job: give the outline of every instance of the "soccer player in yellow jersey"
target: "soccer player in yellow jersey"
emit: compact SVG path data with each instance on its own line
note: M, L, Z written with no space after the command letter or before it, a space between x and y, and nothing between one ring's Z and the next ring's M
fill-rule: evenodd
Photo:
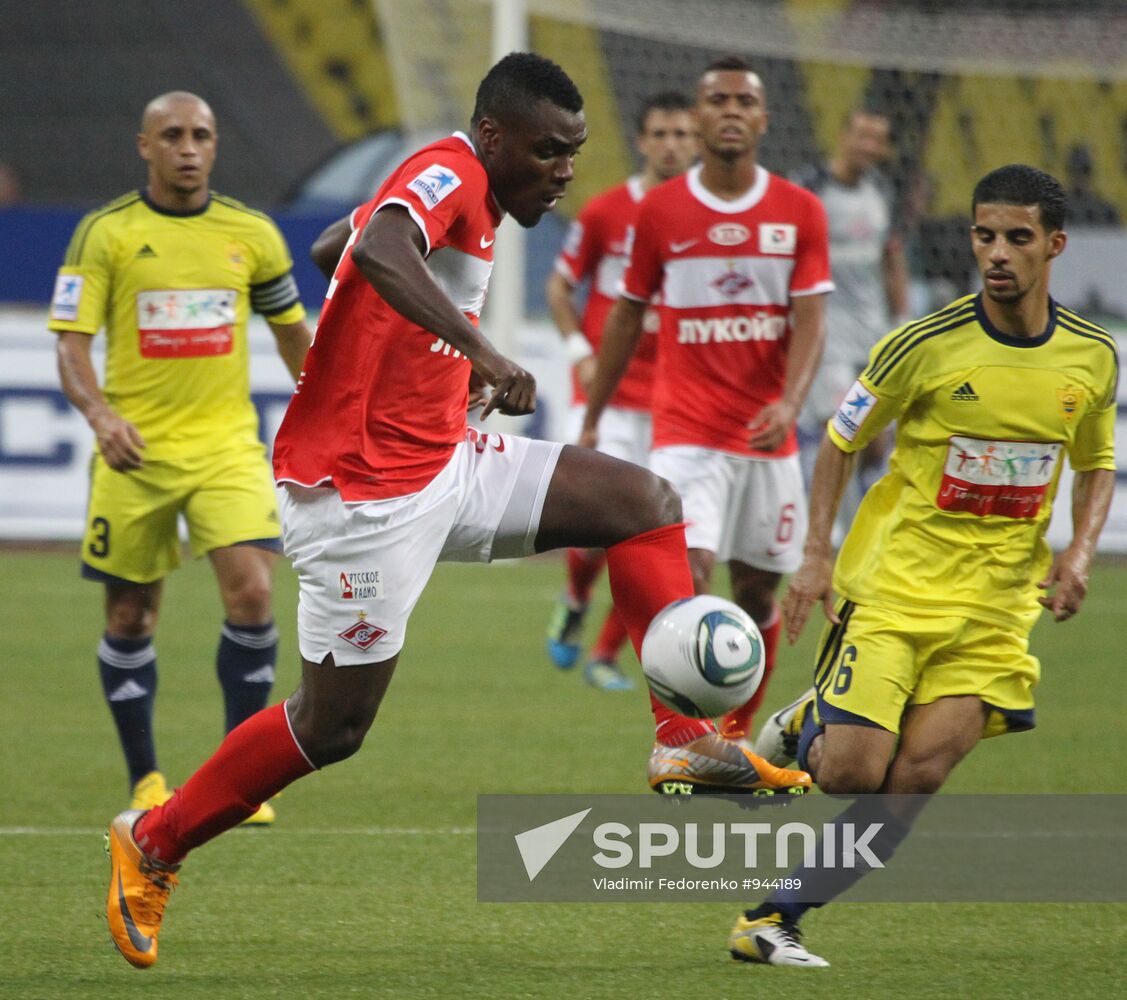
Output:
M249 392L247 324L251 309L265 316L277 340L278 351L296 381L310 340L283 236L266 216L208 188L216 153L217 127L209 105L191 93L171 92L153 99L143 112L137 151L147 164L147 185L85 216L74 233L56 284L48 326L57 336L58 365L64 391L97 435L81 567L84 577L104 582L106 626L97 654L102 682L126 758L135 808L149 808L170 794L157 764L152 725L157 678L153 638L165 575L179 564L178 516L185 518L194 555L209 554L226 613L216 658L229 730L266 705L273 679L277 640L271 609L272 567L281 537L272 480ZM94 335L105 329L106 371L101 387L90 356ZM267 803L253 820L270 823L274 812Z
M973 191L971 241L984 289L884 337L831 421L816 462L803 564L793 579L783 605L788 638L797 639L815 602L822 601L828 621L819 646L812 690L770 718L756 741L756 751L778 765L794 757L828 793L931 795L982 737L1032 728L1039 663L1028 651L1029 632L1044 607L1060 622L1077 614L1085 597L1091 561L1113 496L1117 345L1107 332L1050 298L1051 262L1065 250L1066 193L1056 179L1030 166L1010 165L986 174ZM796 922L808 908L828 902L864 873L862 866L846 873L804 868L801 891L780 890L740 918L728 942L735 958L786 965L826 965L803 947ZM855 456L893 419L898 423L889 472L866 494L834 565L830 529ZM1075 473L1072 491L1072 541L1054 558L1044 538L1065 457ZM888 857L906 834L921 800L885 800L877 857Z

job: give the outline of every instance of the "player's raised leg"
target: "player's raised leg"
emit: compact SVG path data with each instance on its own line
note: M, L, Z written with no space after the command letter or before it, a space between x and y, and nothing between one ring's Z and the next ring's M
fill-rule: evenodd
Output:
M560 454L546 495L536 540L536 551L575 546L606 548L613 599L636 651L640 651L642 639L651 620L666 604L694 593L687 559L679 498L669 483L641 468L587 449L565 446ZM710 723L676 715L651 697L659 732L675 746L714 731Z
M613 600L637 652L650 622L668 603L694 594L694 580L689 564L679 498L668 482L644 469L586 449L564 447L547 492L536 542L537 552L573 544L606 547ZM663 791L671 783L682 791L743 791L779 787L809 787L809 775L773 768L746 750L717 736L711 722L679 716L650 696L656 722L656 741L649 768L650 787ZM673 748L685 748L679 754L668 753Z

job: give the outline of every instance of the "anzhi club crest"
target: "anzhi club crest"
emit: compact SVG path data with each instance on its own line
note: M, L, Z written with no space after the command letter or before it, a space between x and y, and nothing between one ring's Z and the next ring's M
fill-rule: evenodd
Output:
M1057 390L1058 402L1061 414L1066 423L1071 423L1077 410L1083 402L1084 394L1083 390L1070 385Z

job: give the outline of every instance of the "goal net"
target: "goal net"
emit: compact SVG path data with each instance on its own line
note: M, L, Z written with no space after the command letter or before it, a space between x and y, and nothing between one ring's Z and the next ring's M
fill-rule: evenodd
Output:
M669 88L692 89L704 65L718 55L736 51L752 58L766 86L772 122L759 152L765 166L782 174L829 155L847 112L861 106L887 114L893 125L894 151L884 169L897 190L898 222L908 241L919 306L968 289L973 281L966 239L970 190L982 173L1008 162L1027 162L1054 173L1073 190L1072 227L1108 225L1127 213L1127 5L1117 0L997 0L988 6L968 0L575 0L526 0L530 46L568 68L586 97L591 139L583 152L573 192L560 208L573 213L589 196L620 180L635 167L631 142L635 110L650 93ZM492 4L486 0L374 0L390 55L404 125L425 134L465 125L481 70L490 64Z

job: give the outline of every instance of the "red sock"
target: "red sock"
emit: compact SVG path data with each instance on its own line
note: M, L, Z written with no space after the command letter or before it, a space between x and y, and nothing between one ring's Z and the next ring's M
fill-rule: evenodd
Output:
M751 730L754 716L763 701L766 693L768 682L775 668L776 656L781 629L781 615L776 604L768 624L759 626L764 646L764 670L762 679L755 693L747 703L727 714L721 722L720 731L725 738L732 739L744 738Z
M293 737L283 703L258 712L229 733L213 756L202 765L166 803L147 812L136 824L134 837L147 854L167 863L177 863L191 850L238 824L255 812L262 803L294 781L314 770Z
M568 581L568 595L576 604L585 605L589 602L594 583L606 562L606 555L602 549L592 549L572 548L567 551Z
M691 596L694 592L692 576L688 561L683 523L659 528L630 538L607 549L608 570L614 605L640 659L642 640L651 621L664 607L675 600ZM680 746L715 730L710 721L693 719L677 714L660 703L651 692L650 698L657 725L657 739L665 745Z
M590 658L597 661L615 662L621 649L628 638L627 630L616 608L612 606L608 613L595 643L592 648Z

